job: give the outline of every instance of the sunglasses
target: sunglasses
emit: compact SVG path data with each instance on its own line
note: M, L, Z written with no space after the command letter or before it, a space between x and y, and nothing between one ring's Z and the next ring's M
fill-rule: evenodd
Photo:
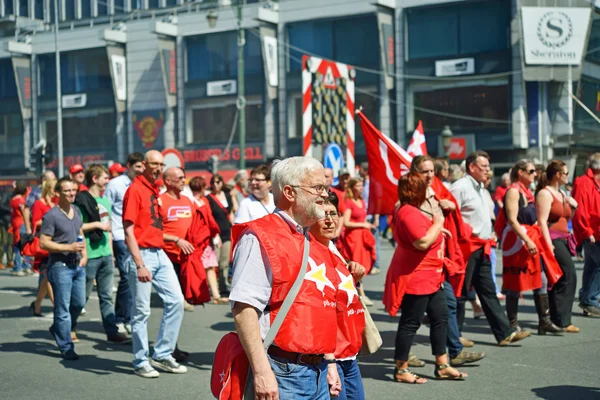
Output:
M535 173L535 169L531 169L529 170L522 170L524 171L531 175L531 174Z
M561 172L564 176L568 176L569 174L569 172L567 171L565 172Z

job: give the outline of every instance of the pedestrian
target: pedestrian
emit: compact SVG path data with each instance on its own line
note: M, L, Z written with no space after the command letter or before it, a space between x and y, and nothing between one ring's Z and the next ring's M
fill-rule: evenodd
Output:
M117 323L121 329L131 334L131 314L132 296L128 281L129 269L131 261L131 255L125 243L125 236L123 226L123 200L126 192L135 177L144 171L143 154L135 152L128 155L127 162L127 169L125 173L111 180L107 185L105 195L111 205L110 220L111 227L113 252L116 266L119 271L119 280L115 303L115 312Z
M426 312L430 319L430 339L435 362L434 376L438 379L463 380L468 374L459 372L449 364L446 348L448 309L443 287L444 277L444 235L451 235L444 227L444 217L440 209L429 215L421 211L420 207L426 200L426 185L420 176L410 173L399 180L398 193L400 205L394 217L394 233L398 245L395 250L388 272L384 292L384 305L392 317L401 309L401 314L396 338L394 379L400 383L423 384L428 380L413 373L408 367L409 353L413 340Z
M153 367L169 372L178 374L187 373L187 368L177 363L172 356L177 340L183 316L183 297L173 265L163 250L164 244L162 220L160 214L161 203L155 182L161 178L162 171L165 166L162 154L155 150L149 150L144 157L144 172L135 177L125 195L123 202L123 222L127 246L132 256L133 264L130 263L128 278L133 299L132 314L131 318L135 374L145 378L155 378L160 375ZM147 323L150 315L151 292L153 285L163 302L164 311L154 348L154 355L149 359Z
M493 196L493 199L497 208L496 209L496 214L500 209L504 208L504 199L505 195L509 188L511 184L510 175L509 173L504 173L501 177L500 184L497 186Z
M333 171L331 168L324 168L324 173L327 187L331 187L332 184L334 180Z
M588 169L584 175L576 179L573 188L573 196L578 205L577 209L573 218L573 228L578 245L583 247L584 255L584 270L582 280L582 287L580 291L580 301L579 305L583 310L585 316L600 317L600 215L600 153L595 153L590 156Z
M572 306L574 301L577 285L577 279L575 267L572 259L575 255L575 244L569 245L571 235L569 229L568 223L571 219L573 211L577 209L577 204L575 200L559 188L567 184L569 172L567 166L562 160L552 160L539 180L536 192L536 206L538 214L538 222L544 238L553 252L563 274L557 283L548 292L550 303L552 322L569 333L577 333L581 330L571 323L572 317Z
M45 182L49 180L54 182L55 185L57 178L52 170L46 170L43 176L41 184L33 187L31 189L26 197L25 210L24 208L23 213L26 231L27 234L32 234L33 229L32 224L32 217L33 207L34 203L42 197L43 186ZM56 201L58 197L55 197Z
M214 219L207 199L205 195L206 187L206 181L201 177L194 177L189 184L190 190L192 191L197 213L199 212L204 223L203 235L196 232L196 238L197 242L193 245L203 248L201 260L206 270L207 281L211 292L213 304L229 304L229 299L221 295L219 288L217 273L218 265L216 250L222 246L219 227Z
M498 238L496 237L494 232L492 232L492 236L494 240L494 244L492 247L490 254L491 271L495 289L496 289L496 294L499 300L504 300L505 296L502 292L497 283L496 273L497 259L496 249L497 247ZM496 216L495 203L491 194L489 188L493 179L493 173L490 169L487 179L484 183L484 190L483 194L485 198L486 202L490 208L490 214L492 226L495 226ZM483 316L483 312L481 312L480 316Z
M121 164L117 162L110 165L109 170L109 178L112 179L116 178L128 170L128 169Z
M103 327L108 341L115 343L127 343L131 341L126 334L120 332L116 322L114 305L112 297L114 273L112 238L110 222L111 203L103 194L109 179L108 169L104 166L97 164L91 164L85 172L87 191L81 191L77 194L75 203L82 216L88 261L86 267L86 305L91 294L95 282L96 282Z
M329 400L331 395L337 396L341 388L334 356L336 345L336 303L338 276L335 268L339 261L326 247L313 245L306 229L324 217L323 205L327 194L323 167L317 160L307 157L292 157L275 163L272 168L273 194L277 207L274 213L241 227L241 233L234 237L233 279L230 297L236 329L252 367L255 399L291 399L308 398L320 400ZM304 246L309 246L308 268L296 298L290 309L266 354L263 348L263 340L301 268ZM297 334L300 325L304 334ZM333 386L329 388L328 373Z
M28 189L24 181L17 181L13 191L13 196L10 202L11 216L11 225L13 236L13 242L14 266L11 274L14 276L22 277L33 273L30 266L26 262L21 254L22 238L25 239L26 231L24 216L25 205Z
M11 226L11 209L10 205L11 197L11 193L7 190L2 190L0 193L0 270L14 267L13 258L14 253L13 250L13 243L14 237L8 230L12 231ZM6 264L3 264L5 253L6 255Z
M451 185L449 178L449 165L446 159L442 157L439 157L434 160L434 173L437 178L442 182L447 189L450 189Z
M271 181L269 167L265 165L260 165L251 170L250 181L250 194L239 203L239 208L235 215L234 224L246 223L255 220L272 213L275 207L273 196L270 192L271 186Z
M466 298L466 293L472 284L481 303L486 317L498 344L502 346L525 339L531 333L523 331L517 331L510 327L508 320L497 298L491 274L491 265L489 257L492 241L492 229L490 211L483 196L482 189L490 169L489 156L485 151L477 151L468 155L465 161L466 175L452 184L451 192L458 204L464 222L472 228L472 235L470 239L471 254L468 261L466 270L463 294Z
M373 228L371 231L375 239L376 247L376 257L372 267L369 273L371 275L376 275L380 273L380 268L379 261L381 257L380 248L381 235L380 234L380 215L376 213L374 214L369 214L369 197L371 192L371 188L369 176L368 162L362 162L359 167L359 175L363 182L363 190L361 194L362 198L364 201L367 212L367 222L373 224ZM376 190L376 186L372 189ZM379 193L375 193L377 196Z
M234 211L237 207L235 198L223 190L224 182L221 175L216 174L211 177L211 193L206 197L210 205L211 212L219 228L222 242L220 247L215 248L218 263L219 273L219 291L223 294L228 293L231 285L229 272L231 245L231 229L234 218Z
M39 237L44 215L54 207L58 200L55 192L56 180L46 179L42 185L41 197L34 202L32 209L32 220L33 234ZM37 317L44 317L41 313L41 305L44 298L48 296L53 305L54 303L54 296L53 291L48 279L48 257L39 258L36 256L35 261L39 266L39 271L40 275L36 299L31 305L33 315Z
M72 179L66 177L58 180L56 184L55 190L59 195L58 205L47 212L43 219L40 238L40 247L49 252L48 269L48 277L55 295L54 314L54 323L49 329L59 348L62 357L66 360L76 360L80 357L75 352L71 333L85 304L85 267L87 263L87 255L86 246L83 240L82 220L79 210L73 206L78 186Z
M249 179L247 170L239 170L236 174L234 178L235 184L231 194L235 198L238 205L249 195L248 190Z
M310 232L318 242L335 254L342 263L337 265L337 272L341 281L338 287L338 294L336 299L337 319L337 344L334 354L336 361L338 373L340 377L342 389L337 399L344 400L363 400L365 396L361 373L357 360L357 356L362 344L362 336L365 326L364 310L359 298L356 284L364 276L365 268L354 262L347 263L331 240L334 238L340 218L337 195L330 191L325 206L325 218L321 219L310 227Z

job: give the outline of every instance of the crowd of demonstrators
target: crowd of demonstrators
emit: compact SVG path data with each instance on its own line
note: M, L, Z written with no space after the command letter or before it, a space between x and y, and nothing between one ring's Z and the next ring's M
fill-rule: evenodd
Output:
M376 256L371 269L369 272L370 275L377 275L381 271L379 263L380 259L380 243L381 237L379 232L380 226L380 215L376 214L367 214L367 222L372 224L371 233L375 236ZM364 162L359 165L358 176L363 180L363 186L362 197L364 201L366 210L369 210L369 199L371 188L369 176L369 168L367 162ZM372 189L377 191L377 186ZM375 192L375 196L379 195Z
M12 198L12 191L6 190L2 190L0 193L0 270L4 270L8 268L12 268L14 265L13 259L14 255L13 236L11 226L11 215L10 202ZM6 254L6 264L2 264L4 258Z
M260 218L272 213L275 208L275 205L271 191L271 179L268 165L260 165L252 169L250 174L248 196L239 201L239 207L234 218L234 224L246 223Z
M17 182L13 191L13 196L10 202L11 222L11 227L13 235L13 248L14 266L12 272L12 276L25 276L33 273L31 267L24 258L21 253L21 238L25 239L27 234L25 222L26 206L26 199L29 190L27 186L23 181Z

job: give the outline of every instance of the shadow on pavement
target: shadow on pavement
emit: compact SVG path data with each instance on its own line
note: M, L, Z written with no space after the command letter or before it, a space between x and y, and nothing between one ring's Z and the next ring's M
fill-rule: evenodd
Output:
M210 370L213 364L214 354L213 352L203 352L201 353L190 353L190 355L186 361L184 365L193 368L200 370Z
M22 306L18 308L0 310L0 319L25 318L28 317L33 317L32 312L28 304L27 306Z
M580 400L591 400L600 398L600 388L576 386L564 385L559 386L552 386L532 389L532 392L542 399L549 400L561 400L569 398Z
M213 324L210 328L211 330L229 332L235 331L235 326L234 322L220 322Z
M61 360L61 364L67 369L72 369L91 373L97 375L109 375L113 373L133 374L133 367L131 363L110 359L100 358L94 355L80 355L79 360L73 361Z

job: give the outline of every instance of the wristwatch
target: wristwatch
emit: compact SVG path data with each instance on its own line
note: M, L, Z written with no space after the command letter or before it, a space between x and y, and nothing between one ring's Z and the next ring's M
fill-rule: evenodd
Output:
M139 265L141 266L136 266L137 271L138 270L145 267L145 265Z

